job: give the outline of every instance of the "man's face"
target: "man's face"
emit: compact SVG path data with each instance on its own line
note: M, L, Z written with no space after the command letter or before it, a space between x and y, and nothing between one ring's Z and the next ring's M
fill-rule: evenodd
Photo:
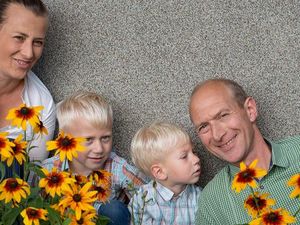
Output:
M256 117L256 108L255 101L251 98L247 98L243 107L239 106L230 90L230 89L219 83L208 83L202 87L192 96L190 104L190 113L191 119L196 128L197 133L203 145L213 154L219 158L233 164L238 165L240 161L245 161L251 152L253 147L254 135L254 129Z
M7 79L23 79L27 73L33 66L41 56L44 45L45 37L48 25L48 21L47 17L37 16L32 12L21 5L17 4L10 4L5 13L5 20L0 26L0 77Z
M82 152L78 152L78 157L73 159L71 163L70 162L70 167L73 172L83 175L89 175L93 171L103 169L104 165L110 154L112 149L112 128L101 128L103 129L96 128L84 119L80 118L74 120L72 124L62 130L67 133L75 137L81 137L86 138L85 147L87 148Z

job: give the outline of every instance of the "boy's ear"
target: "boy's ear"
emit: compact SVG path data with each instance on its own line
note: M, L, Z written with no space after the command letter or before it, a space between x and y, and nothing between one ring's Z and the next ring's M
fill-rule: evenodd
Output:
M253 97L249 97L245 100L244 107L245 109L251 122L255 122L257 118L258 114L256 103Z
M151 173L154 178L158 180L165 180L167 179L167 175L164 170L161 164L155 164L151 166Z

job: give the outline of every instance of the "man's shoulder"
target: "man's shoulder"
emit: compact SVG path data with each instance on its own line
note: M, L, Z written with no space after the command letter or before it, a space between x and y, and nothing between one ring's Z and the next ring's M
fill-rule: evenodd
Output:
M229 166L226 166L218 172L211 181L208 182L208 183L203 189L201 194L202 196L209 195L209 196L218 194L219 192L220 194L224 192L224 190L230 188L230 185Z
M283 139L281 139L277 141L274 142L281 145L292 145L290 146L296 145L300 146L300 136L296 135L298 136L293 136L287 137Z

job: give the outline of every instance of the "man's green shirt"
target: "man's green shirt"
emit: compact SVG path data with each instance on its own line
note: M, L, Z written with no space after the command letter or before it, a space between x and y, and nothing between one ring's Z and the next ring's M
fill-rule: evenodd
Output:
M248 214L244 206L244 200L252 193L249 187L239 193L232 190L232 182L235 174L239 172L239 168L232 165L228 165L219 172L208 184L203 190L199 200L199 206L196 214L195 225L232 225L249 223L252 219ZM266 176L259 181L258 186L255 190L261 193L268 193L270 194L269 198L275 199L276 203L272 208L274 209L283 208L294 214L300 206L300 199L291 199L289 196L294 188L286 185L291 176L300 173L300 135L276 142L270 142L272 149L272 165ZM298 214L296 224L300 224L300 215Z

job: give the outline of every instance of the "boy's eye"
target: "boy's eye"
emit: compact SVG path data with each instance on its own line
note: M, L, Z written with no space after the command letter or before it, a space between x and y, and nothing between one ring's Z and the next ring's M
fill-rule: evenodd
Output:
M105 143L109 142L111 138L111 136L105 136L101 138L101 141Z
M88 145L92 143L93 142L93 138L86 138L86 144Z
M182 159L186 159L187 158L187 154L185 154L180 157Z

